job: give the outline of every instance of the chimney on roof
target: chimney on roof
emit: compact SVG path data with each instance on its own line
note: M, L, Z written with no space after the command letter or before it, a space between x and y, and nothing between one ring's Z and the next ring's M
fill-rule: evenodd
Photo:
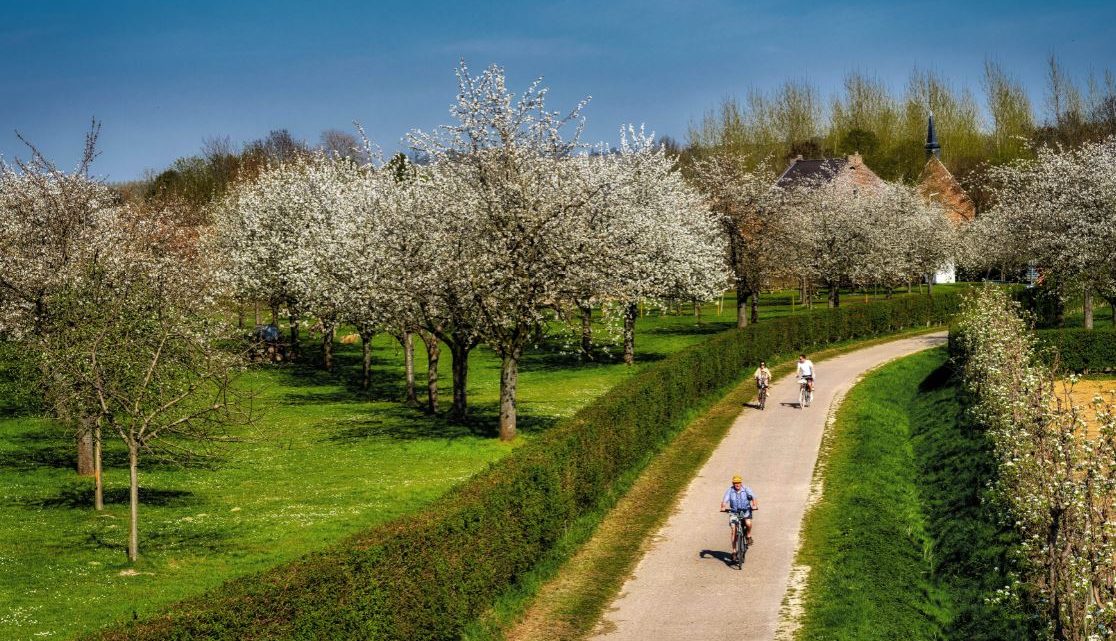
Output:
M927 160L931 159L931 156L940 158L940 145L937 140L936 132L934 124L933 114L931 110L928 121L927 136L926 144L924 146L926 152Z

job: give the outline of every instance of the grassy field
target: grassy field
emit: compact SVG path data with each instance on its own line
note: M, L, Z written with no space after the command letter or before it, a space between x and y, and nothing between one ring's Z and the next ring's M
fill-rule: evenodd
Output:
M981 497L993 467L983 435L966 428L943 347L899 360L869 375L848 394L827 441L823 497L806 517L798 563L811 567L798 640L941 639L1029 639L1022 615L990 600L1007 581L1011 536L1000 529Z
M348 534L430 504L457 483L516 447L493 439L497 421L499 362L485 349L476 350L470 364L471 421L459 426L399 404L403 391L401 349L386 336L376 340L374 386L368 394L358 389L358 348L339 345L337 373L325 373L308 366L258 367L244 374L238 385L254 394L260 420L236 432L237 442L222 444L213 457L181 466L149 459L141 467L141 561L135 565L126 563L127 481L122 450L112 441L106 455L106 511L98 514L91 509L91 483L72 473L72 445L49 420L32 415L19 401L20 384L10 376L0 391L0 614L0 639L67 638L123 618L150 614L167 603L335 542ZM730 297L719 314L716 305L705 305L699 326L691 308L676 316L651 313L640 319L637 331L637 366L629 369L610 358L583 364L565 346L573 340L557 340L531 352L524 360L520 384L520 425L524 440L569 415L644 365L733 325L733 305ZM802 306L789 306L793 292L765 295L760 319L803 312ZM449 402L449 354L443 350L443 408ZM425 377L425 357L418 342L418 379ZM848 295L845 305L863 304L862 296Z

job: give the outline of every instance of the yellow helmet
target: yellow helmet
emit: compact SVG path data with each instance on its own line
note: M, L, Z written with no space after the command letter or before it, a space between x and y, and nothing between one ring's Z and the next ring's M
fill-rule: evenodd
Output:
M732 478L732 483L742 483L742 479L743 480L741 475L734 475Z

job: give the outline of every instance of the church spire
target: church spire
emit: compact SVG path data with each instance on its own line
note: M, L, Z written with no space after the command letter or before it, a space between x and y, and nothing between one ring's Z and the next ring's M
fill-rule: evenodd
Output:
M926 143L924 147L926 151L927 158L928 160L931 156L940 157L940 146L937 140L932 110L928 118L927 137Z

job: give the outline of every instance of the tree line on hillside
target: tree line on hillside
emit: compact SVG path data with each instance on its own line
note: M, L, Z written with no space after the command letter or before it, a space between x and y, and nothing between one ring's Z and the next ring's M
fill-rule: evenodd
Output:
M986 202L977 171L983 167L1033 157L1037 146L1075 147L1116 134L1116 79L1110 69L1076 77L1053 55L1047 58L1043 105L1034 105L1023 82L1001 63L986 60L977 91L951 82L936 71L913 68L905 87L899 94L872 73L855 71L846 75L839 93L827 98L810 82L790 80L771 91L749 90L743 99L727 99L692 123L684 143L665 136L661 141L669 154L678 157L685 170L707 154L726 150L748 159L752 169L765 161L780 167L798 155L813 158L861 153L869 167L886 180L913 182L922 170L927 116L933 111L942 143L942 161L967 185L980 206ZM238 147L228 137L214 136L204 141L200 153L175 160L171 166L144 179L115 186L131 200L172 198L190 205L184 213L204 219L206 206L225 193L233 183L254 178L265 166L318 150L365 163L371 152L362 135L331 129L322 132L316 145L297 138L282 127Z
M911 182L917 179L925 163L922 151L928 115L933 112L942 146L942 162L963 181L985 164L998 165L1017 159L1033 157L1035 146L1050 145L1073 147L1116 134L1116 79L1110 69L1077 81L1053 55L1047 61L1044 118L1039 118L1023 83L1000 63L986 60L980 84L982 104L969 87L959 87L937 72L914 68L904 90L898 95L879 77L857 70L846 75L841 92L827 101L812 83L791 80L770 92L750 90L743 100L727 99L691 127L687 146L672 144L686 158L696 158L724 148L758 161L769 157L781 165L798 155L810 158L860 153L869 167L884 179Z

